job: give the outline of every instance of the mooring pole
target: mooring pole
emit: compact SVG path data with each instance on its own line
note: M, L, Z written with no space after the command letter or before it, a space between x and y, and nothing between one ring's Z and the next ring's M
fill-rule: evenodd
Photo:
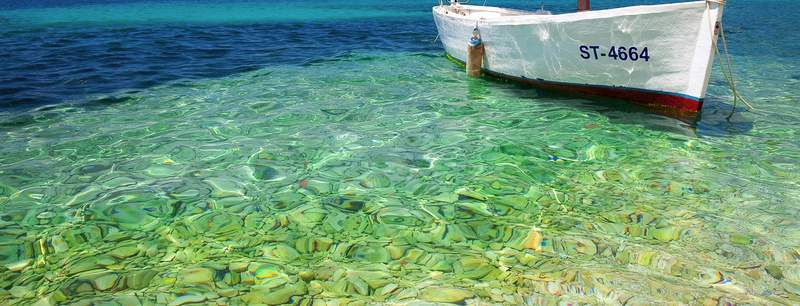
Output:
M466 66L466 72L469 77L477 78L481 76L482 72L481 70L484 51L483 43L476 22L476 26L473 32L473 36L468 43L467 57Z
M578 0L577 5L577 10L578 12L589 11L590 9L590 0Z

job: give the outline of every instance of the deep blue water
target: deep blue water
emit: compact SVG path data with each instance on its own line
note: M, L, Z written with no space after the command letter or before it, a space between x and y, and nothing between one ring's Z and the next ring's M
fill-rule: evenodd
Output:
M0 59L0 109L7 111L77 101L90 95L125 90L138 90L180 79L213 78L282 64L301 65L316 60L332 59L343 53L359 50L440 53L441 47L432 42L436 35L429 8L437 1L410 1L390 2L333 0L326 1L11 1L0 1ZM800 57L799 35L800 4L793 1L729 1L723 17L730 54L791 61ZM592 5L596 9L621 5L641 4L645 1L594 1ZM573 3L545 3L546 8L556 13L570 11ZM493 1L492 5L534 9L531 4L512 1ZM787 78L797 78L797 73L780 72Z
M2 63L0 69L0 105L3 109L28 108L77 100L88 95L124 90L138 90L175 80L220 77L273 65L301 65L316 60L335 58L338 54L355 50L376 50L431 53L438 49L432 42L435 29L424 14L426 7L420 7L413 13L394 13L378 6L367 7L366 12L354 7L355 3L341 1L300 3L279 1L209 2L178 1L152 4L134 1L120 1L103 4L88 1L59 3L10 3L4 5L19 10L2 12L0 19L4 31L0 37ZM94 13L105 7L109 7L106 12Z

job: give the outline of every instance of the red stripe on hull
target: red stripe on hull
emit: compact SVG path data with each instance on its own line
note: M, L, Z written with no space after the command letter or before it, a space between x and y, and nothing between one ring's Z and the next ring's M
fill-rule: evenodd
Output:
M532 84L539 87L580 93L619 99L651 105L662 106L681 111L695 113L700 111L703 103L693 99L664 93L644 91L622 88L577 85L571 84L553 83L520 78L516 78L505 75L493 73L484 69L484 73L495 77L517 81Z
M484 73L496 77L535 85L539 87L560 90L575 92L618 99L647 104L667 107L681 111L697 113L703 108L703 101L699 101L692 99L659 92L643 91L624 88L589 86L544 82L527 79L516 78L494 73L484 70Z

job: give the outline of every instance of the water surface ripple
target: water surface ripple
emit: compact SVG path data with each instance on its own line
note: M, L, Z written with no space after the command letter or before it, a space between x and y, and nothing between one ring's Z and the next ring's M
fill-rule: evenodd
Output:
M729 1L724 21L737 89L757 110L733 103L729 86L715 65L705 107L696 118L675 118L623 102L539 89L489 78L468 79L460 67L443 57L426 1L363 4L350 1L116 1L105 3L90 1L0 1L0 59L0 269L0 305L100 304L117 305L385 304L390 305L444 302L473 305L627 304L780 305L800 301L800 221L798 217L800 158L798 63L796 34L781 34L793 21L771 18L779 11L797 14L791 1ZM531 9L533 5L512 0L496 3ZM593 8L620 6L619 1L597 1ZM553 12L567 12L572 7L552 5Z

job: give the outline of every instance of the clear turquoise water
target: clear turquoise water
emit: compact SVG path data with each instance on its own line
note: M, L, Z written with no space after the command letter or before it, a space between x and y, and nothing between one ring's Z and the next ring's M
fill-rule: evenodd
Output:
M1 304L169 304L214 303L235 305L286 302L308 305L326 302L408 304L445 298L470 304L648 304L792 304L800 300L798 198L800 73L797 24L800 7L792 1L730 1L722 19L738 92L757 109L733 104L731 91L715 62L706 103L698 118L677 119L617 101L584 97L495 80L466 78L461 67L447 60L438 44L428 2L286 1L35 2L0 2L0 173L0 278ZM540 6L512 1L486 3L528 9ZM555 13L570 11L572 4L544 4ZM593 9L623 5L618 1L594 1Z

